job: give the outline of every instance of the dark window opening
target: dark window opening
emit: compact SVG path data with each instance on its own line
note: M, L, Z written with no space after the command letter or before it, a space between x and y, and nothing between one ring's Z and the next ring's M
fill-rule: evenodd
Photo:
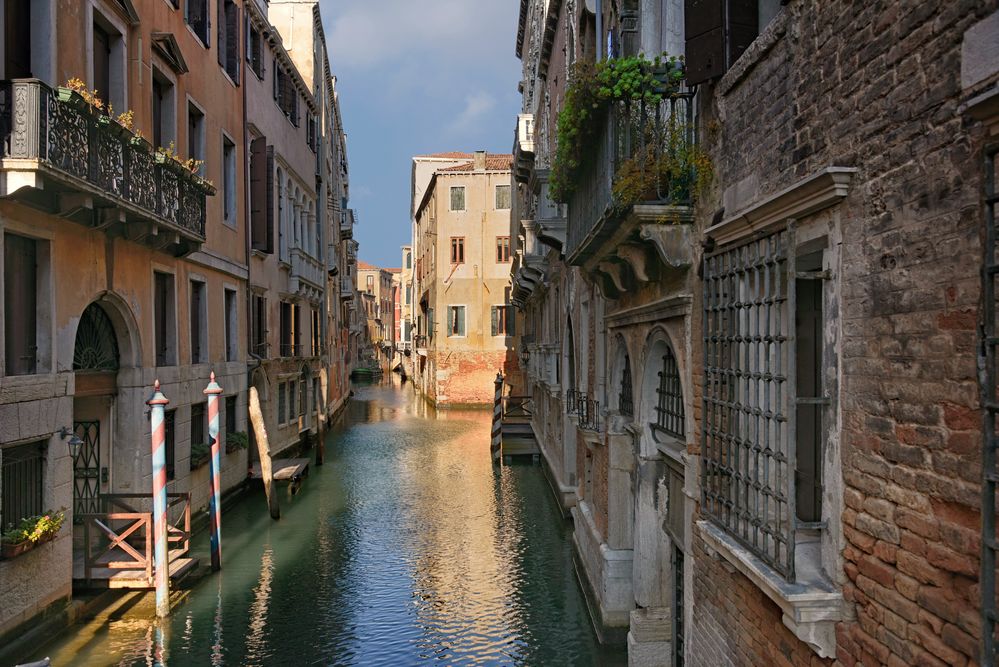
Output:
M654 408L656 421L650 425L653 431L662 433L682 441L685 439L684 409L682 389L679 374L678 364L671 348L667 346L661 362L661 369L658 373L658 385L656 389L657 402Z
M206 403L197 403L191 405L190 434L190 443L193 449L194 445L205 444L210 444L207 437L208 433L206 426Z
M205 330L207 322L207 307L204 282L192 281L191 286L190 319L191 364L197 364L207 362L207 344Z
M2 469L0 476L0 533L18 525L22 519L41 515L44 510L43 502L45 459L45 446L43 441L4 448L0 454Z
M205 47L209 47L210 17L210 13L208 0L187 0L187 7L185 19L192 30L201 41Z
M218 61L231 80L238 85L239 81L239 15L238 8L233 0L220 0L218 10Z
M175 479L176 438L175 438L176 410L169 410L164 413L165 454L165 467L168 481Z
M31 57L31 0L6 0L4 4L4 51L5 63L4 79L32 78Z
M174 277L170 274L156 272L154 276L154 299L155 357L157 366L170 366L175 364L175 345L174 322L175 314Z
M225 397L225 423L226 433L237 433L237 396L235 395Z
M5 373L10 376L35 374L38 366L37 326L38 290L38 240L6 233L4 237L4 335Z

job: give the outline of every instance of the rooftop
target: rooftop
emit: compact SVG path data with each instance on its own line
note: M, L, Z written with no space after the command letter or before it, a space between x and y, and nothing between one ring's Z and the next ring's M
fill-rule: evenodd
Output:
M490 154L486 156L486 169L492 171L501 171L510 170L513 158L511 154ZM437 170L440 172L471 172L475 170L474 162L469 162L449 167L444 168Z

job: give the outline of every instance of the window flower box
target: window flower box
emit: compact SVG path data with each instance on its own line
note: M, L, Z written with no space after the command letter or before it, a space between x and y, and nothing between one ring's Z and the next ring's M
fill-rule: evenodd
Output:
M64 511L55 512L49 512L44 515L25 518L21 522L19 526L4 532L0 540L0 559L5 560L14 558L38 546L54 539L57 535L65 519Z

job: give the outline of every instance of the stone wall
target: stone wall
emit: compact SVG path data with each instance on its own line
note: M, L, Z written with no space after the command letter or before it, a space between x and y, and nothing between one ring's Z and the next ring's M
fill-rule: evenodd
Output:
M837 632L837 656L843 665L901 664L963 665L977 660L980 625L977 597L980 539L981 418L976 370L976 328L979 322L982 153L984 130L959 112L961 43L964 30L997 8L995 0L934 3L879 1L859 5L847 2L792 2L725 76L703 95L704 132L717 169L715 206L725 206L725 217L832 164L859 169L840 211L843 256L835 279L839 294L842 470L827 471L831 484L843 482L843 571L829 573L841 586L850 611ZM784 628L779 610L753 584L707 557L695 537L695 621L690 652L697 664L721 665L725 654L738 664L808 664L815 655ZM698 214L704 223L715 211L704 205Z

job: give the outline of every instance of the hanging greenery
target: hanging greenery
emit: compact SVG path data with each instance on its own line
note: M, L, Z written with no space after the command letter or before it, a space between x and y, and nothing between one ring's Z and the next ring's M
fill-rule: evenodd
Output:
M598 139L613 105L623 103L630 111L626 121L631 129L643 133L642 147L619 164L614 186L615 206L627 206L650 196L650 191L657 190L662 198L677 198L691 186L689 174L694 173L694 180L700 186L711 176L710 163L692 140L694 131L685 120L672 114L665 118L633 111L640 109L655 109L667 98L677 96L684 74L683 59L664 54L652 60L639 56L611 59L597 63L578 63L574 68L557 123L557 146L550 179L550 192L554 201L567 202L577 189L590 149Z

